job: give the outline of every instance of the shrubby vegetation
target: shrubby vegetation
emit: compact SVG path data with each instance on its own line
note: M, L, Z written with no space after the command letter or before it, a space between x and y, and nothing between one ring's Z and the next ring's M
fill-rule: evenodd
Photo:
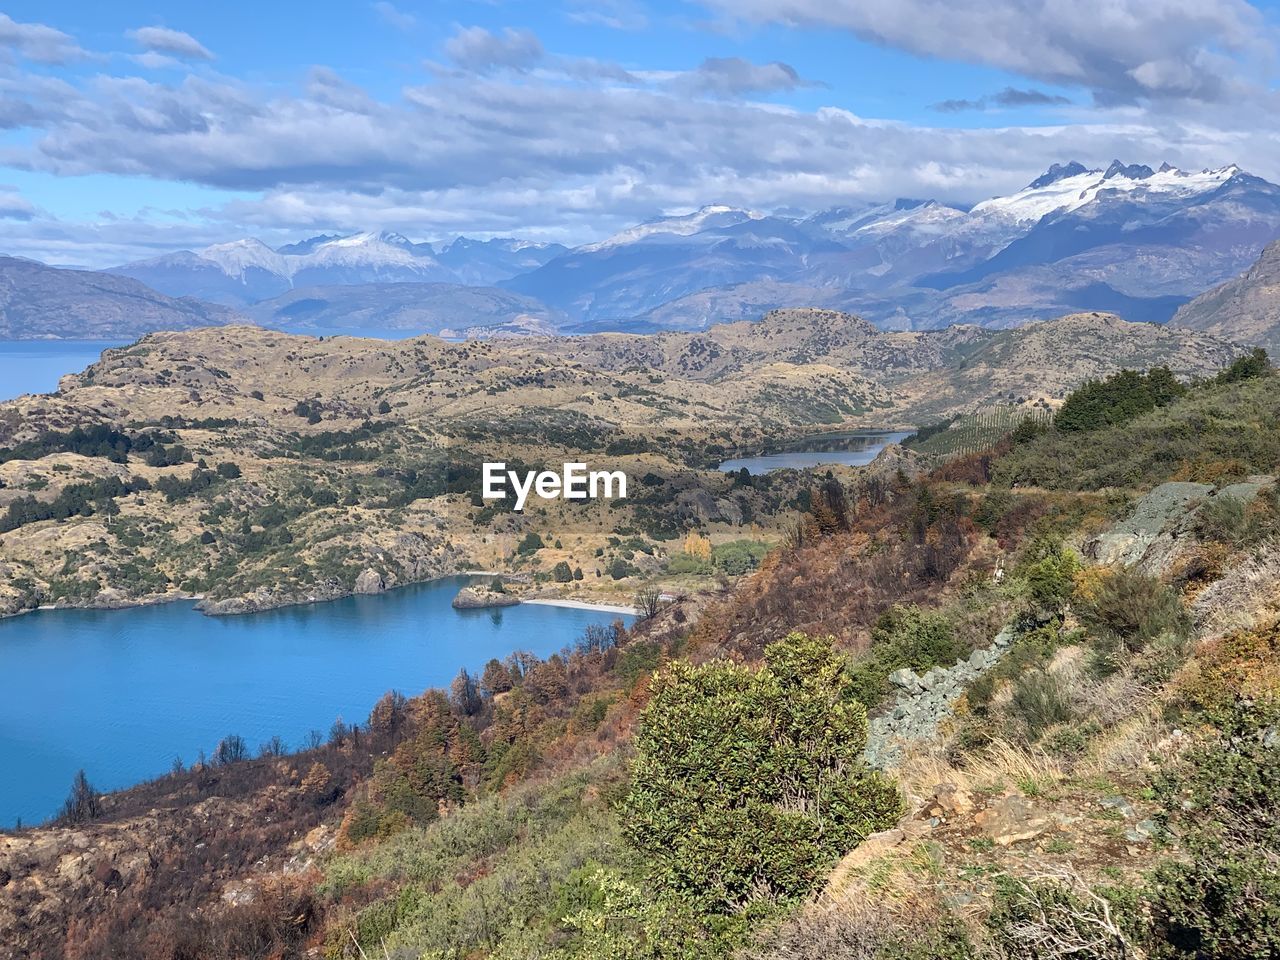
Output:
M790 902L808 893L832 862L868 834L895 822L902 806L894 785L867 769L861 753L866 741L866 710L857 700L847 661L832 650L832 639L793 634L766 648L763 668L754 670L723 662L692 666L676 663L658 675L636 739L637 756L622 813L624 833L646 861L655 884L708 913L732 915L758 902Z

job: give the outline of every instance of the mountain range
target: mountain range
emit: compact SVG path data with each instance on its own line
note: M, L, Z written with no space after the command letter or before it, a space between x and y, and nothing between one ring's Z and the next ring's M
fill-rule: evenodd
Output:
M1268 243L1280 238L1280 187L1233 165L1195 172L1119 162L1093 170L1075 161L1054 165L1018 192L962 207L922 198L835 207L804 216L784 216L720 205L642 223L577 248L513 238L422 243L388 231L318 236L275 248L255 239L241 239L113 267L106 274L136 280L169 298L194 298L231 309L243 317L288 329L380 329L467 335L701 330L718 323L757 318L773 308L809 306L857 313L885 330L936 329L960 322L999 328L1076 312L1115 312L1131 320L1166 322L1193 297L1247 269Z
M1276 241L1265 248L1256 262L1244 273L1204 293L1179 309L1170 323L1174 326L1203 331L1238 342L1263 345L1274 352L1280 352L1280 241Z

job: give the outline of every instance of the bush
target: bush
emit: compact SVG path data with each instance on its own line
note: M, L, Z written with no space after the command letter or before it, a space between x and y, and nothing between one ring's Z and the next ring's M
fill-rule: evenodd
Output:
M566 561L559 561L552 570L553 578L556 582L563 583L571 582L574 578L572 570Z
M1185 637L1190 631L1190 619L1176 594L1156 578L1129 567L1118 567L1092 579L1087 589L1079 592L1076 613L1081 623L1100 641L1102 652L1109 655L1139 653L1152 640L1164 633Z
M1028 881L1006 876L998 880L993 906L987 922L993 944L999 956L1012 960L1058 960L1067 956L1081 960L1138 960L1144 955L1135 943L1140 932L1131 918L1136 901L1128 889L1091 888L1072 873L1059 880L1043 879Z
M1035 741L1050 727L1071 720L1073 716L1071 705L1061 682L1046 670L1033 670L1022 674L1014 683L1010 711L1022 721L1029 739Z
M1248 353L1238 358L1227 368L1219 372L1214 381L1220 383L1235 383L1250 379L1254 379L1270 375L1272 369L1266 349L1260 348L1255 348Z
M935 666L949 666L969 652L957 638L951 622L945 615L928 612L914 606L895 606L880 616L871 631L871 647L868 653L854 664L851 675L852 692L865 705L872 707L879 703L888 692L888 675L899 669L907 668L917 672L925 671Z
M1082 567L1075 553L1056 539L1035 544L1030 552L1029 562L1021 573L1027 586L1030 613L1033 618L1042 620L1062 616L1067 603L1074 593L1075 577Z
M1280 871L1275 860L1280 846L1280 738L1275 733L1280 711L1240 705L1232 711L1215 737L1189 752L1185 759L1157 780L1156 792L1164 810L1161 819L1168 834L1177 839L1182 855L1159 866L1153 877L1150 904L1156 936L1178 957L1259 960L1280 956Z
M755 671L726 661L694 666L678 661L657 675L638 731L631 784L622 806L624 834L645 859L659 888L693 902L701 912L732 915L755 901L791 902L807 894L840 855L856 846L868 834L895 822L902 805L894 785L867 767L862 754L867 734L866 710L855 698L846 658L833 652L831 638L813 638L797 633L766 647L764 667Z
M1177 678L1176 689L1188 705L1216 717L1228 712L1241 700L1280 702L1280 620L1255 630L1241 630L1210 641L1201 648L1194 659L1185 665Z
M528 555L536 552L544 548L545 544L540 535L535 532L529 532L520 542L517 547L517 553L521 555Z

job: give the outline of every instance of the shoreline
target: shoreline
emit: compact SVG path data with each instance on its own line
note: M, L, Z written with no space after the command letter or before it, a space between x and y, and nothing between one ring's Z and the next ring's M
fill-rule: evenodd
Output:
M521 604L533 604L620 614L630 616L639 616L640 612L636 607L624 605L571 599L567 598L530 598L521 600Z

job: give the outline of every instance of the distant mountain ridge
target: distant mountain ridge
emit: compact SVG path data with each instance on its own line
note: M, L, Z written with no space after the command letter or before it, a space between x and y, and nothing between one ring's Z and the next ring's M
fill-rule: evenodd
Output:
M1263 345L1273 352L1280 352L1280 240L1266 247L1255 263L1244 273L1202 294L1181 308L1170 322L1172 326L1198 330L1246 344Z
M321 235L274 249L254 237L212 245L197 251L182 251L111 268L107 272L133 277L170 296L192 296L233 306L248 306L301 287L412 282L445 282L463 285L485 285L538 266L565 249L560 246L505 238L481 242L461 238L437 251L430 243L415 243L397 232L369 231L348 235Z
M577 248L513 238L424 243L388 231L320 235L274 249L254 239L242 239L111 268L110 273L132 277L171 297L189 296L262 315L272 308L250 309L281 297L294 304L304 288L361 287L360 294L340 297L366 316L407 316L406 292L396 284L432 284L429 313L449 318L450 328L541 331L548 322L563 332L699 330L789 307L812 306L858 313L885 330L935 329L958 323L1001 328L1078 312L1115 312L1131 320L1165 323L1190 299L1245 270L1267 244L1280 238L1280 188L1234 164L1195 172L1119 161L1093 169L1075 160L1055 164L1021 190L965 208L922 197L840 206L803 216L782 216L715 203L688 214L654 218ZM492 293L476 296L472 288L504 289L515 312L500 319L491 311L501 300Z
M31 260L0 256L0 340L49 339L102 339L135 338L154 330L180 331L243 322L244 318L232 309L187 298L170 298L133 279L96 272L51 267Z

